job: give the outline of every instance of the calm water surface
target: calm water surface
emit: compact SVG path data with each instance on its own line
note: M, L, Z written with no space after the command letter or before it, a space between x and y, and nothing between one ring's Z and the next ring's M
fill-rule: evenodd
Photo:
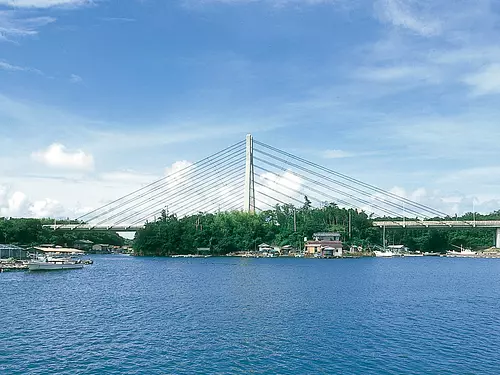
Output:
M267 374L500 374L500 260L428 258L333 260L212 258L202 259L135 258L124 256L94 256L95 264L84 269L47 273L0 273L0 374L225 374L244 373Z

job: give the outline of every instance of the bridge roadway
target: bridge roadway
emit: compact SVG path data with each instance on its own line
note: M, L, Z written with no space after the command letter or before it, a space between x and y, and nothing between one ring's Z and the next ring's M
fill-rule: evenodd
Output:
M100 226L85 224L73 224L69 225L65 224L57 225L43 225L43 227L54 230L69 231L99 231L106 232L104 231L125 232L132 232L144 229L145 225L123 225L119 226L107 225L109 226L103 225L98 225Z
M404 221L374 221L372 225L382 228L390 229L399 228L422 229L434 228L438 229L451 228L455 228L459 229L466 228L492 228L496 229L495 247L500 249L500 221L430 221L406 220Z

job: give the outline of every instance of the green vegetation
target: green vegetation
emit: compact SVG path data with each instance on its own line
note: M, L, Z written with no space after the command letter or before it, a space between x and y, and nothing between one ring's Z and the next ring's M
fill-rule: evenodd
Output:
M147 224L144 230L137 232L134 248L138 255L145 255L166 256L174 254L186 254L191 253L200 247L211 247L213 254L224 254L235 251L256 249L258 245L264 242L279 245L291 245L296 248L302 248L304 237L311 238L314 232L325 231L337 231L341 233L346 242L366 245L379 242L380 230L373 227L370 218L364 213L339 208L334 204L330 204L320 209L312 208L307 198L303 207L297 208L291 205L279 205L273 210L265 211L255 214L236 212L209 214L202 213L192 216L178 219L175 215L167 216L165 212L156 222ZM349 237L349 216L351 216L352 230Z
M296 248L303 248L304 237L311 238L314 232L335 231L341 233L345 246L360 245L366 249L376 245L382 245L382 230L372 226L373 219L363 212L340 208L334 204L328 204L321 208L313 208L306 196L304 205L299 208L289 205L277 205L275 209L252 214L237 212L228 212L213 214L200 213L192 216L181 218L163 213L157 221L146 225L145 229L137 232L134 247L137 255L152 256L163 256L193 253L198 248L209 247L214 254L226 254L230 252L242 250L255 250L259 244L265 242L272 245L290 245ZM114 245L123 245L126 240L112 232L61 232L43 228L42 225L53 224L51 219L0 219L0 243L10 243L26 246L48 243L63 246L73 246L76 240L85 239L98 243ZM387 244L402 244L413 250L440 252L452 249L452 245L468 247L475 249L492 247L495 235L495 229L430 229L387 229L386 234ZM476 220L500 220L500 210L488 215L476 215ZM460 217L443 219L473 221L473 213L469 213ZM402 220L402 218L384 218L384 220Z
M134 247L137 255L152 256L163 256L193 253L200 247L209 247L214 254L222 254L242 250L255 250L259 244L265 242L269 244L282 246L291 245L296 248L302 248L304 237L311 238L314 232L333 231L341 233L345 246L360 245L366 249L376 245L382 245L382 230L372 226L373 219L365 213L340 208L333 203L321 208L312 208L309 200L305 196L305 203L300 209L290 205L277 205L274 210L263 211L254 215L238 212L210 214L201 213L183 218L178 218L174 215L168 215L164 212L156 222L147 224L145 229L137 232ZM477 229L466 229L426 230L418 229L393 229L385 231L387 244L404 244L411 250L418 250L427 252L443 252L454 248L450 245L469 247L475 249L492 247L494 239L494 229ZM500 210L489 215L477 215L476 220L500 220ZM442 220L473 220L472 212L458 218L446 218ZM402 220L402 218L384 218L384 220ZM351 231L349 231L349 215L351 219Z
M24 246L30 246L42 244L52 244L62 246L72 246L76 240L86 239L96 243L101 243L120 246L124 244L124 239L115 233L109 232L66 232L54 231L41 226L53 224L53 220L45 219L10 219L0 218L0 243L9 243ZM60 224L71 222L57 222Z

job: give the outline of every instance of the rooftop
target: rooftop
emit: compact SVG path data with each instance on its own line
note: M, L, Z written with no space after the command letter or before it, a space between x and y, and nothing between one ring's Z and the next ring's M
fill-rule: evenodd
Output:
M17 250L15 251L22 250L26 250L18 246L10 244L0 244L0 250Z

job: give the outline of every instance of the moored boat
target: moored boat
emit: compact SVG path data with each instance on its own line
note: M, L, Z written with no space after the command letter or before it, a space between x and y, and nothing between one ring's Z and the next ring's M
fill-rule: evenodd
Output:
M84 267L84 263L80 259L75 260L70 258L44 258L46 259L33 260L28 263L28 269L31 271L49 271L54 270L77 269L81 269Z
M389 257L393 257L396 255L393 252L389 251L374 251L375 256L378 257L388 258Z

